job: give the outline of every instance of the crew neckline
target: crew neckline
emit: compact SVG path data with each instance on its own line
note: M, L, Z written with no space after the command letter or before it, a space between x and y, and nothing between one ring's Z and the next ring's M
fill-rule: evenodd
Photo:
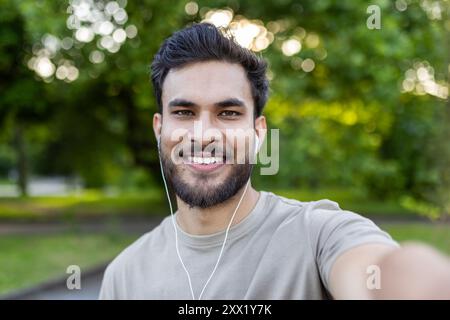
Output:
M267 197L267 192L263 191L259 191L260 195L256 203L247 216L237 224L231 226L228 233L227 242L235 239L247 233L252 229L259 225L259 224L263 219L267 210L264 210ZM174 217L177 228L178 237L179 241L186 245L193 247L214 247L222 244L224 240L225 230L210 234L202 235L196 235L188 233L181 228L176 219L177 213L175 213ZM168 221L171 225L172 233L173 229L172 221ZM168 219L173 219L169 215Z

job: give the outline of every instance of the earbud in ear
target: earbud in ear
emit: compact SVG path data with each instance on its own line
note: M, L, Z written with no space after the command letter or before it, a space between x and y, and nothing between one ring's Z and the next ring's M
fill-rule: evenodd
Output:
M259 150L259 138L257 134L255 134L254 149L255 147L254 152L255 156L256 156Z
M158 153L160 150L160 146L161 138L160 135L157 139L157 143Z

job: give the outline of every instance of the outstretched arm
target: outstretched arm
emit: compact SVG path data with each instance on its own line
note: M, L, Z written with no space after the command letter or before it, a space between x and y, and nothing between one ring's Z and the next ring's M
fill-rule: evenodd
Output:
M450 299L450 259L429 246L422 244L407 244L401 247L397 248L382 244L367 244L348 250L338 257L331 270L329 282L331 293L335 299Z

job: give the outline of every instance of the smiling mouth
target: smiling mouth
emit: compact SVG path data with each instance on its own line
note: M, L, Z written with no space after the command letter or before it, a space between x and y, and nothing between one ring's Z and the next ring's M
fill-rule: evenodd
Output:
M215 164L223 164L227 163L227 155L223 153L218 153L214 151L212 152L197 152L189 154L184 155L183 150L184 149L181 149L178 154L179 159L183 159L183 163L186 164L206 165Z
M225 161L223 161L223 157L211 157L193 156L189 156L187 162L189 164L209 165L210 164L221 164Z
M211 157L193 156L189 156L187 160L187 161L184 162L187 166L195 170L195 171L208 172L214 171L221 167L225 164L223 157Z

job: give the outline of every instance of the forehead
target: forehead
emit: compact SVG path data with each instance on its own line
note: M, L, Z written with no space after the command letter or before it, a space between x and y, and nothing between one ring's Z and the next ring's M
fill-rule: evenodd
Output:
M248 106L252 105L251 88L244 69L242 65L219 61L208 61L206 62L198 62L186 65L178 69L171 69L167 75L163 85L162 96L163 105L166 105L170 100L179 98L191 100L196 103L201 104L211 104L221 100L234 97L244 101Z

